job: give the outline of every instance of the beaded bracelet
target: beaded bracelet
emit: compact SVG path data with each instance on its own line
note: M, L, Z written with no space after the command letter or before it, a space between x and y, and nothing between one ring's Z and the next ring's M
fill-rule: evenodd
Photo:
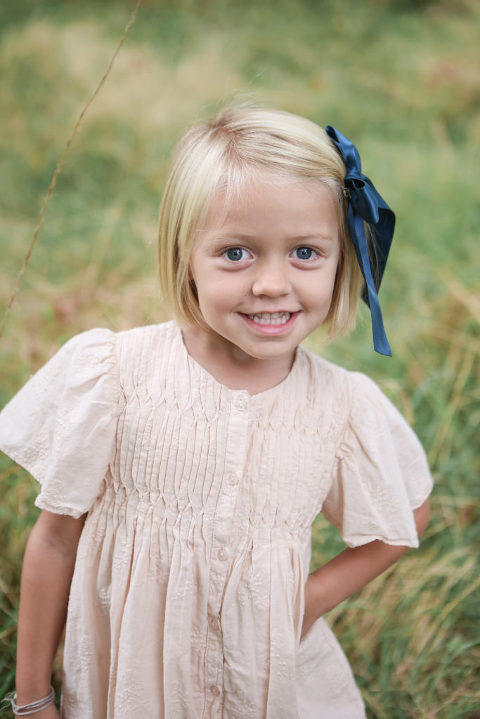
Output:
M12 710L15 716L25 716L33 714L42 710L48 707L54 703L55 693L53 686L51 686L48 696L28 704L19 706L16 701L17 697L16 692L11 700Z

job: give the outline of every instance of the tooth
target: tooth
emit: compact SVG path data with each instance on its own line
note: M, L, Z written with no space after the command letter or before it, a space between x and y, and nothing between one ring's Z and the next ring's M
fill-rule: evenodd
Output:
M275 325L280 325L285 323L291 318L291 313L287 312L276 312L270 313L265 312L261 313L252 314L248 315L250 319L260 324L266 325L270 324Z

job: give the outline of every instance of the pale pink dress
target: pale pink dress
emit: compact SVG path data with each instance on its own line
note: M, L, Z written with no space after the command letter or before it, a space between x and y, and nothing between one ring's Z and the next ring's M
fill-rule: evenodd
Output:
M369 378L337 368L299 347L290 375L280 384L255 396L221 385L187 354L178 325L171 322L116 334L100 328L74 337L19 391L0 416L0 447L31 473L42 485L36 504L43 509L76 517L89 512L79 546L69 603L64 661L63 710L66 719L203 719L359 719L364 716L363 703L342 650L323 618L317 621L301 643L300 636L304 604L303 588L309 569L312 521L321 510L339 529L347 545L356 546L377 539L396 545L418 546L412 510L422 504L433 486L424 453L412 429Z

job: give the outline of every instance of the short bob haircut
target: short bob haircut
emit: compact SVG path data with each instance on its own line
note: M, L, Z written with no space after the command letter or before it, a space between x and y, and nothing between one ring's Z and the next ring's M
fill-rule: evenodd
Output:
M182 326L194 324L205 326L200 310L195 287L189 271L189 264L197 233L205 219L216 191L224 191L227 213L229 202L256 173L268 171L279 182L293 180L316 181L329 187L338 206L340 237L340 254L331 306L324 324L328 327L329 338L347 333L354 325L363 279L348 232L346 217L346 202L343 191L346 168L339 154L323 129L311 121L290 113L248 105L225 107L212 119L199 123L189 130L178 144L160 208L158 251L161 298Z

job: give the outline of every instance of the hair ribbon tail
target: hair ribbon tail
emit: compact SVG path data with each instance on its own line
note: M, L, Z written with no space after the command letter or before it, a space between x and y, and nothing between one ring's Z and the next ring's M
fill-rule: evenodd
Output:
M370 309L374 349L379 353L387 356L391 356L391 349L385 331L381 309L375 284L372 273L364 226L364 220L354 210L351 203L349 203L347 216L348 220L350 235L356 253L357 259L365 281L365 288L364 297Z

